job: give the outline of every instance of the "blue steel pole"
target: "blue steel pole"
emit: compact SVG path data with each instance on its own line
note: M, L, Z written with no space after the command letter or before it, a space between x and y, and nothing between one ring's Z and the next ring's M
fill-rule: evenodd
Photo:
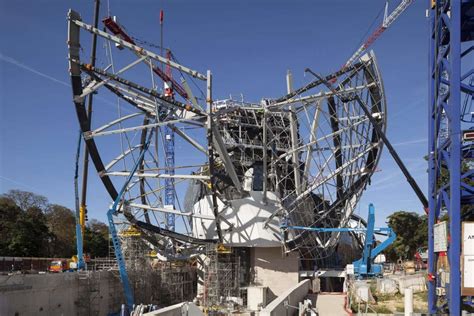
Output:
M83 240L82 229L80 224L78 220L79 216L76 211L76 240L77 254L78 260L77 269L79 270L83 270L86 268L83 253Z
M79 195L78 186L78 182L79 164L81 141L83 136L80 131L79 136L77 150L76 154L75 173L74 179L75 195L75 206L76 210L75 212L76 228L75 226L76 234L76 246L78 261L78 267L77 265L78 270L82 270L86 268L84 260L83 251L83 237L81 223Z
M119 272L124 291L126 302L127 307L130 312L133 308L134 301L133 292L129 280L125 262L121 248L120 240L119 240L118 236L113 219L113 217L116 211L116 207L112 207L107 213L108 222L109 226L109 230L111 234L117 263L119 268Z
M434 115L436 111L436 98L434 93L435 89L435 53L435 18L436 12L435 10L431 10L429 24L430 22L429 59L429 65L428 69L429 73L429 93L428 116L428 171L429 175L428 194L429 207L428 220L428 272L429 276L428 287L428 312L433 315L436 311L436 265L437 259L434 250L434 225L436 221L435 200L436 185L435 176L434 158L435 146ZM431 0L428 0L429 6L431 8Z
M449 103L448 105L449 113L450 162L448 166L450 178L449 191L450 195L449 208L449 217L450 241L448 252L450 267L449 302L449 310L451 315L459 315L461 299L460 290L460 283L461 279L460 270L460 241L461 237L460 216L461 164L461 133L460 118L461 96L461 65L460 61L461 55L461 0L451 0L450 33L450 46L449 61L451 70L449 74Z
M120 202L125 191L144 158L144 156L149 147L150 141L152 139L153 131L151 129L148 139L135 164L118 195L115 200L112 206L107 213L109 228L112 238L117 263L119 268L119 272L123 287L127 305L130 312L133 308L134 300L133 291L130 285L124 257L121 248L120 242L113 218L114 214L117 212L117 208ZM127 207L124 204L123 207Z
M165 125L165 161L166 173L169 175L175 175L175 152L174 133L171 127ZM165 205L170 208L175 209L175 187L174 178L165 178ZM175 229L175 214L167 213L166 216L166 223L167 229L174 231Z

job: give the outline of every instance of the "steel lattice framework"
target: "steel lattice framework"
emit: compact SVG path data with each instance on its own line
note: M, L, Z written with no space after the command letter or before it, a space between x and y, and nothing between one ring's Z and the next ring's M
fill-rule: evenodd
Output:
M459 315L461 311L461 275L460 271L461 245L461 226L463 206L472 206L474 202L473 173L473 141L465 137L467 131L472 131L474 126L472 117L474 88L473 65L474 13L474 1L434 1L430 16L431 30L430 65L429 144L429 271L431 280L429 284L429 312L433 314L448 310L450 315ZM434 242L433 227L445 213L447 215L450 235L447 254L450 268L449 279L444 285L437 265L439 253L434 253ZM437 297L436 288L445 288L448 307Z
M268 127L267 148L274 148L274 140L280 137L279 132L287 133L289 149L283 153L273 155L268 163L269 175L269 185L281 191L280 207L277 211L285 223L310 227L346 227L354 209L377 165L383 143L363 111L359 102L363 102L384 132L386 125L386 106L381 79L374 55L365 55L346 72L338 77L337 83L332 85L319 75L315 74L322 85L317 88L323 90L314 95L306 95L272 104L266 110L270 113L276 109L288 114L290 128L276 133ZM293 232L285 242L287 251L299 250L302 257L314 259L323 259L331 254L340 237L338 233ZM288 170L279 175L277 170Z
M384 90L374 53L365 54L339 71L324 77L314 73L316 79L294 91L288 77L288 94L275 100L263 100L259 103L237 102L233 100L213 101L211 73L202 74L135 44L132 39L116 28L113 35L84 23L76 12L69 11L69 60L74 102L82 133L92 160L103 184L114 203L108 212L110 228L114 236L118 236L115 226L119 220L123 230L132 227L139 231L146 245L164 259L182 259L198 253L204 253L207 245L215 243L249 247L283 247L287 252L298 251L302 258L323 260L332 255L341 233L325 233L286 231L288 224L311 227L347 227L355 207L377 167L383 143L373 124L385 132L387 119ZM159 92L154 80L159 64L165 64L180 73L186 96L174 99ZM81 30L96 34L106 49L108 60L99 62L96 67L82 61L80 38ZM89 121L85 105L88 96L97 92L117 98L116 112L97 108L93 122ZM126 257L121 253L119 237L114 237L114 242L123 280L128 278L125 269ZM205 91L198 102L185 80L197 79ZM176 154L171 162L169 131L173 131ZM123 49L122 58L111 59L113 46ZM176 216L176 232L169 226L170 215ZM177 190L170 190L170 183L172 179ZM176 208L167 207L175 198Z

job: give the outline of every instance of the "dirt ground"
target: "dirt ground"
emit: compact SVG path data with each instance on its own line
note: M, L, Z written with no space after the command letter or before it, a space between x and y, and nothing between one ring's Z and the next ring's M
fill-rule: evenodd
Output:
M377 303L374 308L377 310L382 309L387 311L383 311L388 313L389 311L393 313L398 312L404 312L404 296L400 294L393 295L389 295L377 296ZM418 293L413 293L413 311L419 313L426 313L428 309L427 298L427 292L422 292Z

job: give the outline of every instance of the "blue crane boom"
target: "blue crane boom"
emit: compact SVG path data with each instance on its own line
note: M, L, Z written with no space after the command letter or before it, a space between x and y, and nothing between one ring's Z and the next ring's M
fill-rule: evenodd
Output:
M375 206L370 202L368 214L367 227L365 228L359 227L355 228L347 227L338 228L316 227L292 226L282 226L283 229L298 230L303 230L323 233L340 232L365 232L365 239L361 258L358 260L353 262L354 268L354 272L357 277L365 277L378 276L383 274L383 269L382 265L373 263L374 259L396 239L396 235L390 227L375 227ZM388 237L374 248L375 234L387 236Z

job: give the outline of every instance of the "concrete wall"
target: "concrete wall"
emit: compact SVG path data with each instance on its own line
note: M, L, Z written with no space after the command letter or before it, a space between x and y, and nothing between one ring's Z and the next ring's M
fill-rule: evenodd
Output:
M118 278L108 271L90 272L89 277L73 272L53 274L21 274L8 276L0 275L0 315L11 316L38 315L108 315L111 311L116 312L120 310L120 305L123 301L122 287Z
M288 256L283 256L280 247L274 247L270 248L253 248L251 251L251 267L253 268L254 278L254 282L259 285L265 286L269 288L269 292L267 296L267 300L270 301L282 294L290 288L291 288L298 284L299 279L298 270L298 258L296 254L291 254Z
M301 302L304 300L308 293L311 286L311 281L308 279L302 281L296 285L288 289L279 296L274 300L264 309L260 311L259 316L274 316L287 315L289 316L297 314L297 310L293 308L285 308L285 301L292 306L298 306L300 301Z

